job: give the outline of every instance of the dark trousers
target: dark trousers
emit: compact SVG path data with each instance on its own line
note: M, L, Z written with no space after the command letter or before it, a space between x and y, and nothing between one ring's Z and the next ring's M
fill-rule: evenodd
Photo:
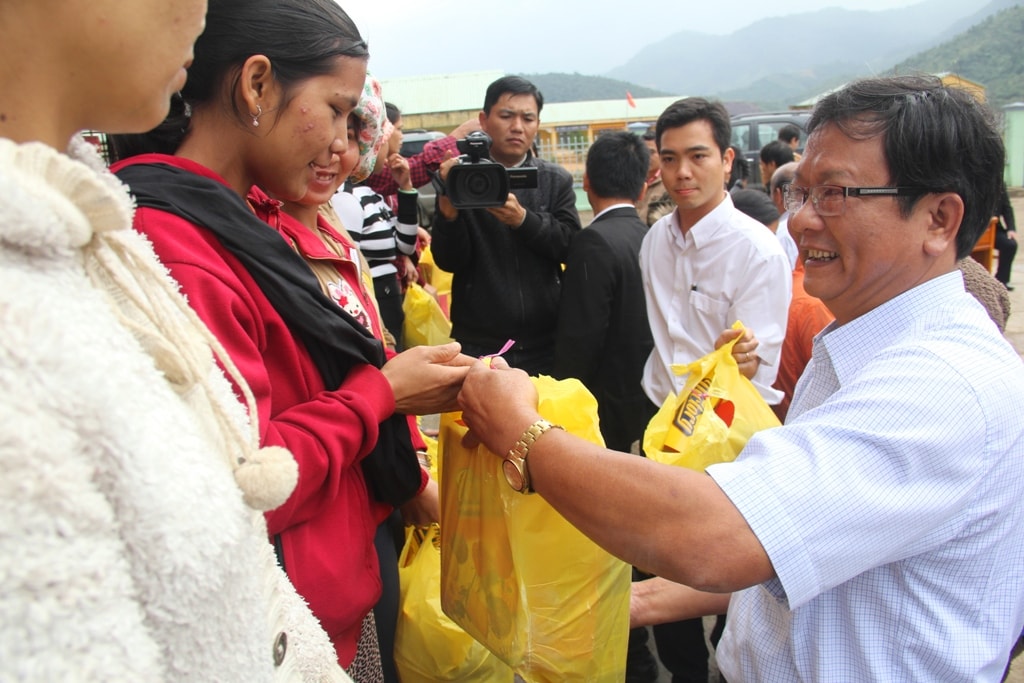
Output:
M656 625L652 629L659 659L664 667L672 674L672 683L706 683L708 679L708 656L702 619L696 618L682 621Z
M404 348L403 332L404 320L404 313L402 308L403 296L397 274L394 273L373 278L375 296L385 328L391 333L395 340L395 350L400 353Z
M382 584L382 592L381 597L373 609L376 625L382 667L385 683L399 683L394 657L395 634L399 609L399 586L398 561L400 546L397 547L396 533L401 532L403 525L400 513L396 510L387 519L378 526L374 542L377 553Z
M709 674L709 658L702 617L656 625L652 627L658 658L663 666L672 676L671 683L707 683ZM717 645L724 629L726 616L718 615L716 624L709 637L713 647ZM643 580L653 576L634 569L634 580Z
M998 228L996 231L995 248L999 251L998 259L998 263L995 275L996 279L1004 284L1009 284L1012 266L1018 246L1016 240L1009 237L1007 231Z
M626 666L626 683L657 683L659 672L657 661L653 655L649 646L649 635L646 627L637 627L630 630L628 634ZM632 571L632 580L636 581L649 576L641 573L634 567Z
M662 624L652 627L659 658L662 664L672 675L672 683L707 683L709 672L709 654L706 643L702 618L696 618L677 622ZM709 637L713 646L717 646L725 625L725 615L718 615L716 624Z
M657 662L649 646L649 636L647 627L638 627L630 630L628 635L627 654L626 683L657 683L659 672ZM631 447L634 441L641 441L639 455L643 458L642 441L644 426L631 431L623 430L623 434L615 435L606 433L603 426L608 422L602 419L602 432L608 448L625 452L632 452ZM646 425L658 408L646 400L638 405L641 425ZM633 566L632 573L633 582L651 577Z

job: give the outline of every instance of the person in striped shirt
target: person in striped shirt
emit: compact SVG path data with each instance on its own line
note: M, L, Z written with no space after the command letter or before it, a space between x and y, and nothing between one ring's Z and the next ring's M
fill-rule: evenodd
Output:
M387 116L384 133L387 139L378 154L375 170L389 169L398 187L397 207L393 210L384 197L373 190L369 185L346 183L343 189L358 199L362 209L363 220L361 225L345 226L368 262L373 280L375 296L386 328L392 337L396 351L403 350L402 330L404 322L404 314L402 308L404 288L400 279L396 261L410 258L416 251L418 226L417 213L418 192L412 185L409 162L399 154L402 138L402 119L399 109L388 102L386 106ZM415 268L410 264L403 264L401 272L415 275Z

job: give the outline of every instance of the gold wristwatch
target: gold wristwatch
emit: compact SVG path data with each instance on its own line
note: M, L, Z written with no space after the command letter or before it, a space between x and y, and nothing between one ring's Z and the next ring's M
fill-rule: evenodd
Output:
M531 447L539 437L552 428L565 430L563 426L553 424L546 420L539 419L528 427L520 438L506 456L503 462L503 473L508 483L515 491L526 494L534 492L530 478L527 463L527 458Z

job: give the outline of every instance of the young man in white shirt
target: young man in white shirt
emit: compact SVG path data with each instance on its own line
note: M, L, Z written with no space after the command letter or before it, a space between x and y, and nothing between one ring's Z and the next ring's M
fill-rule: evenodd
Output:
M776 403L779 397L772 389L785 330L790 292L790 265L777 240L761 224L736 209L724 188L734 156L727 143L731 135L728 113L720 103L692 97L672 104L660 117L657 124L658 146L662 161L662 179L677 209L654 224L645 239L641 254L648 311L656 346L645 368L643 385L651 401L660 406L670 392L678 392L686 378L674 376L669 366L694 361L741 333L728 329L738 319L748 329L733 351L742 373L751 379L768 403Z
M654 224L643 242L640 258L650 325L655 346L646 364L642 384L649 399L658 406L681 389L687 377L674 375L670 366L689 364L742 333L733 351L741 372L751 380L768 403L777 403L783 395L772 387L777 373L791 294L791 266L776 237L761 224L737 209L725 187L734 160L729 114L720 103L689 97L671 104L658 119L656 133L661 163L662 181L677 209ZM700 618L654 627L659 656L676 681L707 679L707 652ZM747 327L745 332L729 329L739 319Z

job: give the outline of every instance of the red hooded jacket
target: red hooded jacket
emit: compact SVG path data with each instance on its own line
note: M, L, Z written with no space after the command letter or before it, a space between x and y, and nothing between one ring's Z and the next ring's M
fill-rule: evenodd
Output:
M298 461L299 477L295 491L282 506L265 514L271 535L280 535L286 571L335 644L340 663L346 667L354 657L362 620L379 598L381 583L373 540L377 526L393 509L370 499L360 464L376 443L379 424L395 411L392 389L380 370L368 364L354 368L336 391L326 391L318 368L243 266L209 231L172 214L142 207L135 214L134 227L150 239L158 256L180 285L190 304L224 347L256 398L261 444L287 447ZM283 220L269 222L296 247L325 252L355 291L368 296L359 283L358 265L330 253L308 230L278 211ZM220 176L195 162L171 156L153 154L131 158L113 166L114 171L131 164L163 163L226 183ZM276 203L261 204L261 218L267 219Z

